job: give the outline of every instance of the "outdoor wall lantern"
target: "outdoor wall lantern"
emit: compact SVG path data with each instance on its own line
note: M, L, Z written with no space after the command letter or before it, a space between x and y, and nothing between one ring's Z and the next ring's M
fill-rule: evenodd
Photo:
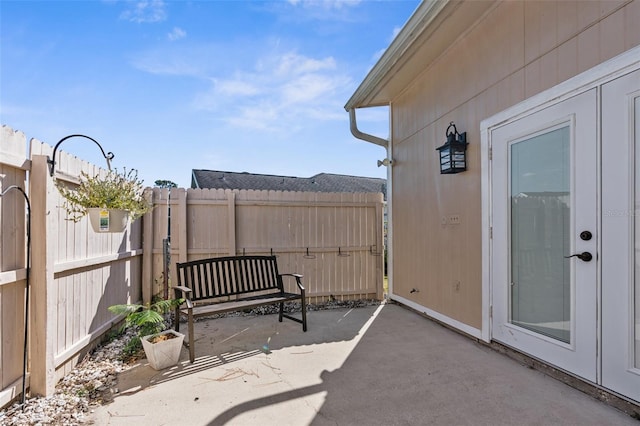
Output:
M58 147L64 141L73 137L82 137L90 140L94 142L100 149L104 158L106 159L108 169L111 170L110 160L114 159L114 154L111 152L105 153L101 145L94 139L88 136L80 134L74 134L65 137L60 140L54 147L52 155L52 159L48 159L47 161L49 165L50 172L50 176L54 177L55 162L55 158Z
M446 130L447 141L441 146L435 149L439 151L440 171L441 174L453 174L465 171L467 169L466 164L466 153L467 147L466 136L466 132L459 134L454 123L452 121ZM453 131L449 132L452 127Z

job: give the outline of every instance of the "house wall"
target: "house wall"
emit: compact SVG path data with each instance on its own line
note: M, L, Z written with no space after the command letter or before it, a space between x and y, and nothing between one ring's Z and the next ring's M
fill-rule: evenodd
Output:
M392 154L394 162L392 170L393 248L392 293L478 330L482 326L481 250L480 121L640 44L640 0L625 1L497 2L475 25L468 29L399 96L392 103ZM467 131L468 151L468 172L454 175L440 175L436 148L446 142L445 131L452 120L460 133Z

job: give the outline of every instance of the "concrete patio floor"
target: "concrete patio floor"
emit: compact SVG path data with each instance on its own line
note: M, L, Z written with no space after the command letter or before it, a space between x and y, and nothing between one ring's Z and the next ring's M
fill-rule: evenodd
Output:
M118 377L118 391L112 403L97 408L91 419L98 425L441 425L640 425L633 418L581 392L395 304L356 308L308 312L309 330L304 334L299 324L286 320L279 324L277 316L233 317L196 322L196 363L189 364L187 350L183 349L179 366L156 372L143 362Z

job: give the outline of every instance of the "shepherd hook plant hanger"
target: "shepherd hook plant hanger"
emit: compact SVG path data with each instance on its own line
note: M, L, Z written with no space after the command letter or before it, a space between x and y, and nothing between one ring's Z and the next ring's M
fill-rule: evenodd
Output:
M94 139L88 136L80 134L75 134L64 137L60 140L55 146L53 150L52 159L47 160L50 170L50 176L54 176L55 163L55 158L58 147L64 141L73 137L82 137L88 139L92 141L100 148L101 152L107 163L108 170L111 170L111 166L110 161L114 158L114 154L111 152L106 153L100 144Z
M25 198L27 210L27 225L26 229L27 245L26 270L25 318L23 354L22 388L22 393L21 400L22 408L24 411L25 404L27 356L28 329L29 313L29 300L30 278L31 237L31 208L29 198L23 189L16 185L10 185L7 189L0 193L0 198L13 189L18 190Z

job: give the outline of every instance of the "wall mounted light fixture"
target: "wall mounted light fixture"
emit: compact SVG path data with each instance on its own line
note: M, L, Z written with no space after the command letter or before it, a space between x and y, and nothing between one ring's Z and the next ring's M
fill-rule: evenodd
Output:
M378 167L382 166L386 166L385 167L393 164L393 162L391 159L387 158L385 158L385 159L377 161L377 165Z
M47 161L49 165L50 172L50 176L53 176L56 162L55 163L55 158L58 147L64 141L73 137L82 137L90 140L94 142L100 148L101 152L107 163L108 170L112 170L111 169L110 161L114 158L114 154L111 152L105 153L101 145L94 139L88 136L80 134L75 134L64 137L60 140L54 147L52 155L52 159L48 159Z
M458 133L455 123L451 122L445 133L448 140L441 146L435 149L439 151L440 173L443 174L453 174L465 171L467 168L466 155L466 151L468 143L466 141L466 132ZM450 131L451 127L454 130Z

